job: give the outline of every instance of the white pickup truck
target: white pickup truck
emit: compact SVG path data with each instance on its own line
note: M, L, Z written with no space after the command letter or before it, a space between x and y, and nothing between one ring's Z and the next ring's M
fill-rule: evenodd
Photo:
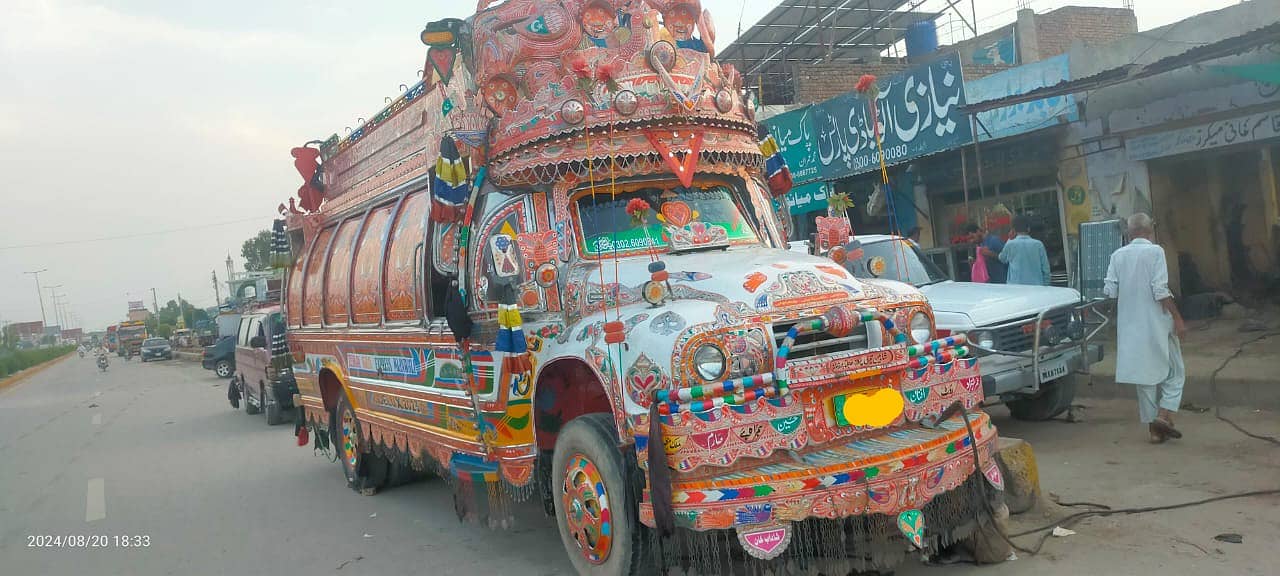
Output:
M1048 420L1069 409L1076 389L1073 374L1083 372L1102 359L1102 345L1089 342L1108 321L1092 304L1083 303L1079 292L1070 288L960 282L953 281L903 237L883 235L858 235L862 254L851 254L845 265L856 277L899 281L916 286L924 293L934 310L936 335L966 334L970 348L979 358L985 395L1006 402L1013 417L1023 420ZM808 241L791 242L792 251L810 252Z

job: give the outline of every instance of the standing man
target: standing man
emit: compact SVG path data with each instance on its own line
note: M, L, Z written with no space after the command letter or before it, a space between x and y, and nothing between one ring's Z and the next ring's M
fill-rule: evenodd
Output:
M1173 427L1172 414L1179 409L1185 376L1179 338L1185 331L1185 326L1168 288L1168 274L1164 250L1152 242L1153 224L1151 217L1144 213L1135 213L1127 219L1130 243L1112 254L1104 286L1107 297L1118 298L1116 382L1136 385L1140 421L1148 424L1151 443L1161 443L1170 438L1181 438L1182 433Z
M972 242L977 245L976 254L984 258L989 278L988 283L1005 283L1007 274L1006 265L1000 261L999 255L1004 247L1005 243L998 235L981 229L977 224L970 223L965 229Z
M1050 269L1046 250L1042 242L1030 237L1030 219L1024 215L1019 215L1013 219L1013 227L1016 237L1006 243L999 255L999 260L1008 265L1007 283L1014 284L1049 286L1050 282Z

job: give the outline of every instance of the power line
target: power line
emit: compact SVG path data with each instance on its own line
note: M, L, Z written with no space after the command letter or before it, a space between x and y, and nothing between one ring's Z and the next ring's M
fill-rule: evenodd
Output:
M16 245L0 246L0 251L7 250L60 246L130 239L203 229L211 228L246 222L266 220L262 215L235 220L177 228L134 233L122 235L102 237L87 239L59 241Z

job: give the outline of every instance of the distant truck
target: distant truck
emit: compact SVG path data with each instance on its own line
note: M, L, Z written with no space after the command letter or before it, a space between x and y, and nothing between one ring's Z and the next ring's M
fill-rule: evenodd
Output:
M118 329L118 325L112 325L107 327L106 333L103 338L102 345L110 352L116 352L118 345L118 337L117 333Z
M148 333L144 321L128 321L120 324L116 332L118 345L116 351L118 356L136 356L140 354L141 349L143 342L148 338Z

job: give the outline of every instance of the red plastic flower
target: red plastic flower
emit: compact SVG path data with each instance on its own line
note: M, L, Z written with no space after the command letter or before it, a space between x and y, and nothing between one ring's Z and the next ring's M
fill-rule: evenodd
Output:
M598 65L595 72L595 80L606 83L615 79L617 74L621 72L623 67L623 62L616 60Z
M876 76L869 74L863 74L858 80L855 86L855 90L859 92L865 92L872 88L876 81Z
M652 208L648 202L641 198L633 198L627 203L626 212L634 219L640 219Z
M590 64L586 57L580 54L574 54L567 59L566 63L571 71L578 76L584 78L590 76Z

